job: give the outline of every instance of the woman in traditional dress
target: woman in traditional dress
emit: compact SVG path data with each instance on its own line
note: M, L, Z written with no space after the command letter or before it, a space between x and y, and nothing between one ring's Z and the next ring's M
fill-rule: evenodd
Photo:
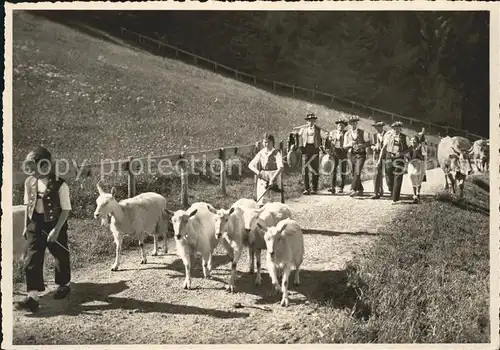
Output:
M413 203L417 203L420 199L420 195L421 187L425 173L426 169L426 150L424 144L420 142L419 138L415 135L411 140L411 145L409 151L406 156L408 161L408 174L410 178L413 188Z
M275 140L273 135L266 133L263 142L264 148L258 152L249 164L249 169L257 175L256 194L259 205L263 205L268 202L272 201L272 190L270 190L265 193L267 188L270 186L276 187L281 181L281 175L284 168L282 155L280 151L275 148Z

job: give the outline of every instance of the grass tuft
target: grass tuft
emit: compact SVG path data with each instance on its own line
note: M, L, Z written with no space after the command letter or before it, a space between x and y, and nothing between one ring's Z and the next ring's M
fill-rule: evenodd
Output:
M364 257L356 258L350 266L349 283L358 293L358 302L371 311L370 318L354 318L347 311L344 319L338 323L342 326L330 335L332 342L421 343L478 343L489 342L489 213L489 193L484 190L489 181L485 175L467 179L463 198L461 202L441 192L438 196L439 201L422 203L397 218L386 228L387 234L383 236L374 249Z

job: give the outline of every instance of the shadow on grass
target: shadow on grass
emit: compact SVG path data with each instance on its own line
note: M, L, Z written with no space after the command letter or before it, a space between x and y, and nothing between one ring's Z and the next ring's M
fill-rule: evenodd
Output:
M486 216L490 216L490 213L489 209L475 204L465 199L466 200L458 201L452 201L449 203L455 207L468 211L471 211L482 214Z
M303 234L312 234L328 236L350 235L351 236L367 236L380 235L384 233L361 231L356 232L342 231L323 230L309 229L303 229Z
M179 305L166 302L152 302L123 297L118 297L112 296L128 289L126 282L120 281L121 282L103 283L78 283L72 284L71 298L60 301L53 301L50 294L46 298L50 299L50 303L45 304L42 299L42 306L37 313L25 315L28 317L44 318L63 315L76 316L84 314L94 314L97 312L111 310L129 310L129 313L155 313L176 314L207 315L217 318L223 319L248 317L249 313L234 312L203 308L185 305ZM101 304L85 305L88 303L94 303L99 302Z

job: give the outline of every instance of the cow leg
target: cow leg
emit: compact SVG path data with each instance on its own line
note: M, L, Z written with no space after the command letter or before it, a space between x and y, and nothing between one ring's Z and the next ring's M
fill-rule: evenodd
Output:
M118 271L120 260L121 251L123 239L123 236L122 238L120 234L119 236L115 237L115 246L116 244L115 253L115 261L111 269L113 271Z
M463 197L464 187L464 180L462 179L460 180L459 181L459 186L458 184L459 190L459 195L461 199Z
M261 283L261 250L259 249L255 249L257 270L255 282L256 285L260 285Z
M182 254L182 260L184 264L185 268L185 281L183 285L184 290L185 289L190 289L191 287L191 256L189 251L187 251Z
M229 290L230 292L234 292L235 287L235 283L237 270L237 264L241 255L241 250L239 249L234 249L234 255L231 267L232 268L231 273L230 281L229 286Z
M449 174L449 176L450 180L453 193L454 194L456 194L456 181L455 177L451 174Z
M252 273L252 276L255 272L254 267L255 250L251 244L249 246L249 264L250 262L249 271L251 275Z
M449 188L448 178L448 174L445 173L445 190L448 190Z
M166 230L163 234L164 248L164 254L166 255L168 253L168 249L167 240L168 239L167 235L167 231Z
M286 307L289 305L288 294L288 285L290 272L291 268L290 264L286 264L284 267L283 271L282 284L282 295L281 306Z
M157 233L154 233L153 236L153 250L151 254L153 256L157 256L158 254L158 245L157 247L158 242L158 238Z
M203 254L202 259L203 270L204 276L206 279L210 278L210 274L212 267L212 254L210 253L206 254Z
M143 238L140 238L139 241L139 247L141 258L141 264L147 264L147 259L144 250Z

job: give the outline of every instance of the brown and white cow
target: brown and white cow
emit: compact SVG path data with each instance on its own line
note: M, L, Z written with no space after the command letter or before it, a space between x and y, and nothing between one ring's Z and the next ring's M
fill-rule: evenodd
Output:
M475 141L469 151L469 156L471 156L475 164L478 171L483 172L489 170L489 140L480 139Z
M471 147L469 139L457 136L453 137L448 136L441 139L437 150L438 162L445 175L445 189L449 189L448 179L450 181L453 193L456 194L456 185L458 184L460 197L463 197L464 181L465 183L466 176L472 173L472 165L469 158L469 151Z

